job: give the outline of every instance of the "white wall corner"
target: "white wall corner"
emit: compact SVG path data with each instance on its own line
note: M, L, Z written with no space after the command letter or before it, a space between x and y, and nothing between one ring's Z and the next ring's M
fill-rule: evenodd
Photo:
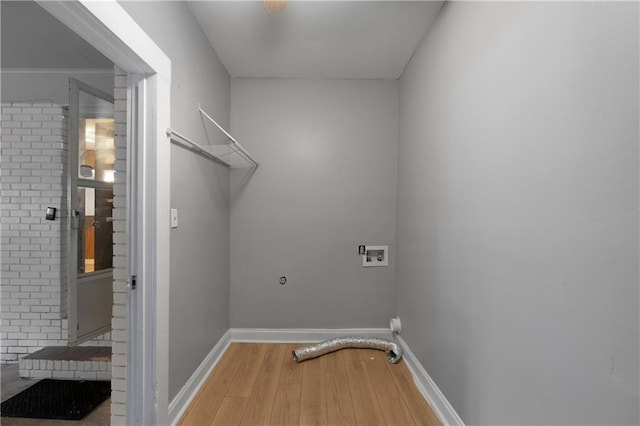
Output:
M252 342L275 343L313 343L337 337L352 336L363 336L390 339L393 337L390 329L380 328L329 329L271 329L249 328L230 328L232 342Z
M226 351L231 342L231 329L227 331L216 344L176 396L169 405L169 418L171 426L176 425L187 409L221 358Z
M408 368L412 374L416 385L440 420L446 425L459 426L465 426L462 420L421 364L402 337L397 336L396 340L403 350L403 357Z

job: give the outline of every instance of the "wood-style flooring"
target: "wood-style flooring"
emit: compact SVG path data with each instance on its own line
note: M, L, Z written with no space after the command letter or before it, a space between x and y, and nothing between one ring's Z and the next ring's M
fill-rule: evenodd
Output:
M416 387L411 374L404 363L389 364L383 351L364 349L346 349L299 363L293 361L290 351L305 344L270 344L232 343L219 362L181 419L180 425L409 425L442 425Z

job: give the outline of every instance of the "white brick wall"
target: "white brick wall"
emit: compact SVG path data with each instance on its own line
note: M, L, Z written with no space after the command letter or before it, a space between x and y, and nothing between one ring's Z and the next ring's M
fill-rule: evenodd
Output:
M26 359L20 359L20 373L21 377L31 378L35 379L40 378L69 379L94 380L111 380L111 376L112 366L110 361L89 361L55 360Z
M67 108L48 102L13 102L1 104L2 117L0 149L1 177L0 194L2 206L0 215L1 253L0 303L1 339L0 358L2 362L18 362L20 357L46 346L58 346L67 344L67 267L67 173ZM57 208L55 221L44 220L47 206ZM110 345L110 338L108 334L86 344L97 345Z
M0 222L1 226L2 264L0 317L2 321L0 336L3 343L0 351L2 362L17 362L20 355L32 352L43 346L65 344L62 338L63 318L66 314L66 268L62 267L66 262L66 223L62 218L66 217L66 172L64 166L67 156L67 108L50 103L2 103L1 173L2 179L1 190L2 206ZM45 221L45 211L48 206L58 208L56 221Z
M126 425L126 409L127 331L127 320L126 316L128 299L127 237L126 230L126 164L127 138L126 134L127 88L127 74L116 66L114 71L115 125L114 139L116 150L114 193L113 229L114 233L114 284L112 323L112 364L111 425Z

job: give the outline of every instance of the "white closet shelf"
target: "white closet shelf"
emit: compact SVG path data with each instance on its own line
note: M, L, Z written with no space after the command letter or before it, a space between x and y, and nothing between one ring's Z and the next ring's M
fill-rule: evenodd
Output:
M169 138L191 145L195 150L212 159L221 162L231 168L245 168L249 167L253 168L258 167L259 164L244 147L237 142L232 136L198 105L198 109L201 115L216 126L226 137L229 143L223 144L202 146L169 127L166 132Z

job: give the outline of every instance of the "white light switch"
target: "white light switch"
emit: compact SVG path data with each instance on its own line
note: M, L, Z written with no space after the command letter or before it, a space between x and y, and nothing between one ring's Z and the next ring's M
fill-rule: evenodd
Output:
M171 211L171 215L170 224L171 228L177 228L178 226L178 209L174 208L172 208Z

